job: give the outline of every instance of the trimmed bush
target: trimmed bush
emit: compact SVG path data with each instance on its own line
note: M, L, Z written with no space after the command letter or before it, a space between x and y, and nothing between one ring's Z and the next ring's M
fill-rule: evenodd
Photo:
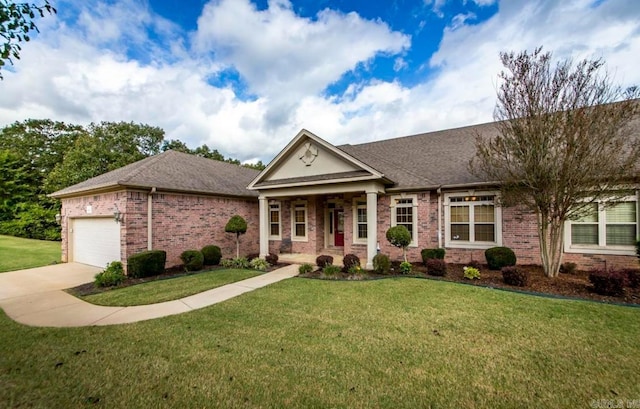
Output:
M589 281L592 283L594 291L598 294L608 296L619 296L623 295L623 291L626 278L622 273L618 271L592 270L589 275Z
M400 262L399 269L402 274L410 274L412 271L413 267L411 263L407 261Z
M636 254L640 262L640 241L639 239L636 243Z
M198 250L187 250L182 253L180 257L184 265L185 271L197 271L202 269L204 264L204 257L202 252Z
M403 253L403 257L404 261L407 261L406 254L406 249L412 241L411 234L406 227L401 225L397 225L388 229L386 233L386 237L389 242L394 246L402 249Z
M482 266L481 267L481 263L477 260L473 260L473 259L466 264L469 268L470 267L480 270Z
M277 254L275 254L269 253L265 258L266 261L271 265L277 265L279 257Z
M330 265L325 265L322 270L325 275L330 276L334 276L342 271L341 267L336 265L328 264Z
M246 256L246 259L250 262L255 259L258 259L259 257L259 253L251 253Z
M321 255L316 258L316 265L322 269L323 268L328 265L332 265L333 263L333 257L329 255Z
M312 264L308 263L303 263L305 264L300 265L298 270L299 272L299 274L305 274L314 271L314 267Z
M250 267L250 263L247 259L246 257L237 257L239 258L229 259L225 259L221 261L221 265L226 268L241 269L247 269Z
M343 258L343 271L345 272L349 272L352 267L360 266L360 261L359 257L354 254L346 254Z
M166 257L166 252L162 250L149 250L151 251L146 251L132 255L127 260L128 276L134 278L139 278L153 276L163 273L165 271Z
M500 270L504 267L509 266L516 266L516 256L514 252L510 248L506 247L494 247L486 250L485 255L486 259L489 269L494 270Z
M626 285L631 288L636 288L640 287L640 270L636 269L625 269L621 270L621 272L626 278Z
M577 266L576 263L568 262L564 262L560 267L559 272L565 274L574 274Z
M204 265L219 265L220 261L221 261L222 255L220 247L213 245L210 245L203 247L201 251L204 257Z
M444 248L432 248L428 249L423 249L421 252L422 259L424 264L426 265L426 261L430 259L444 259L445 255L446 252Z
M266 271L270 266L270 265L266 260L259 258L255 258L249 262L249 267L255 270L262 271Z
M390 260L388 256L384 254L377 254L373 259L373 267L375 272L379 274L389 274L391 268L391 264Z
M523 287L527 286L529 282L529 275L528 271L520 269L514 266L506 266L501 269L503 280L506 284L514 286Z
M125 280L124 269L122 263L118 261L114 261L107 264L106 269L100 273L96 274L94 284L97 287L109 287L116 286L120 284Z
M427 269L427 274L434 276L446 276L446 265L445 261L441 259L437 259L433 258L434 259L427 259L425 264Z

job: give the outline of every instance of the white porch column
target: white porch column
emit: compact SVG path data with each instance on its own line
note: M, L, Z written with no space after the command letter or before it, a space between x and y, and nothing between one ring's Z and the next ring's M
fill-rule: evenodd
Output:
M373 259L377 252L377 191L366 191L367 201L367 254L366 269L373 269Z
M264 258L268 255L269 251L268 216L268 210L269 210L267 198L261 195L259 198L259 257Z

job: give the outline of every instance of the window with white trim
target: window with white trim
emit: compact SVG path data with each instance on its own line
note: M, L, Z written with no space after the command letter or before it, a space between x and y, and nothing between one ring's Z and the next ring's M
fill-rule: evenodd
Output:
M354 242L366 243L367 237L367 203L366 198L355 198L353 201L353 216L354 224L353 233Z
M307 201L297 201L292 203L292 240L296 241L307 241Z
M392 227L400 225L405 226L410 233L412 238L411 246L418 246L417 239L417 195L403 195L399 196L391 196L391 208L392 212L391 223Z
M496 193L483 193L481 194L445 194L445 247L466 247L487 248L501 244L501 209L496 203Z
M597 203L590 204L585 213L575 220L565 222L565 252L575 252L611 254L634 254L634 245L639 236L638 203L636 196L629 196L613 204Z
M270 239L275 239L279 240L281 237L281 215L280 202L273 201L269 203L269 233Z

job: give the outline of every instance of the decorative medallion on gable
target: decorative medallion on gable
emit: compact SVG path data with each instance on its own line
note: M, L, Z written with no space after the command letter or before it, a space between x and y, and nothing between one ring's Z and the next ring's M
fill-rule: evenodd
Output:
M310 142L306 142L303 146L298 153L299 158L306 166L310 166L314 161L318 155L319 151L317 147Z

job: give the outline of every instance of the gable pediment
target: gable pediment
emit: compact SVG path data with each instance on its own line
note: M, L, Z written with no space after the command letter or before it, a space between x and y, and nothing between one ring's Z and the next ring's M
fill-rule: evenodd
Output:
M306 130L302 130L253 182L249 185L249 189L254 189L295 184L308 184L329 183L336 180L365 179L375 179L384 177L380 173Z

